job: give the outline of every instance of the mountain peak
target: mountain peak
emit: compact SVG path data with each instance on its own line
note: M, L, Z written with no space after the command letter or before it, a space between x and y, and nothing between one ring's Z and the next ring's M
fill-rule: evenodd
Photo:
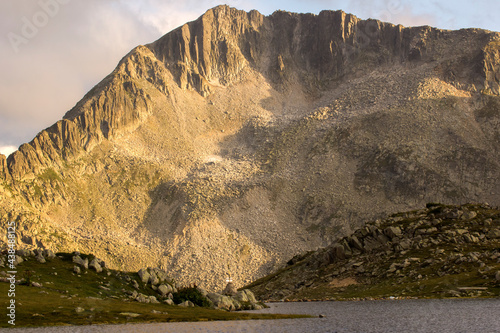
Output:
M191 274L184 281L198 281L212 288L225 279L227 263L236 281L244 282L269 272L273 267L297 253L325 245L367 220L395 211L411 210L428 202L459 203L470 201L500 204L499 124L500 34L478 30L446 31L429 27L404 27L373 20L362 20L341 11L323 11L319 15L278 12L268 16L220 5L147 45L137 46L120 61L117 68L85 95L65 117L7 158L0 156L0 208L0 216L23 224L18 239L30 246L49 246L59 250L79 250L100 255L112 267L131 269L147 266L161 266L178 275Z

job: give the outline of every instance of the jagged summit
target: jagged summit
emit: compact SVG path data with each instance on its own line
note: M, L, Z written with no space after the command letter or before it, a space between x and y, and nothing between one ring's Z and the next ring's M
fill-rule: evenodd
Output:
M130 128L148 114L148 96L131 82L121 82L130 78L146 77L158 89L166 89L165 72L173 76L174 81L183 89L194 89L206 98L215 87L224 87L243 80L249 70L258 71L276 86L299 82L309 89L327 86L343 77L374 66L449 58L454 59L444 63L443 74L468 89L479 91L486 90L498 95L498 49L490 46L499 40L499 34L476 29L453 31L444 31L426 26L413 28L408 28L374 20L360 20L356 16L340 11L323 11L318 15L293 13L278 11L267 17L254 10L248 13L225 5L221 5L209 10L197 20L181 26L147 46L138 46L125 57L114 71L93 89L59 122L37 136L28 146L24 145L10 159L4 173L9 173L15 178L31 177L54 161L77 154L82 148L87 151L100 141ZM473 54L462 48L462 58L456 57L455 44L447 41L454 38L461 41L464 48L476 49L477 53ZM150 72L142 72L137 63L155 66ZM109 100L104 96L111 92L114 96ZM51 132L50 140L45 136ZM475 59L470 64L467 59ZM60 156L63 149L67 152ZM126 96L130 92L134 97Z
M274 266L297 253L325 245L371 218L420 206L430 201L457 204L472 201L500 204L499 121L500 34L476 29L446 31L428 27L405 27L373 20L362 20L341 11L324 11L317 15L276 12L269 16L219 6L149 44L136 47L119 62L118 67L84 96L63 118L7 158L0 154L0 216L3 222L16 219L20 226L19 240L28 246L95 253L117 268L128 269L159 265L189 282L197 280L211 288L224 281L228 263L238 285L269 272Z

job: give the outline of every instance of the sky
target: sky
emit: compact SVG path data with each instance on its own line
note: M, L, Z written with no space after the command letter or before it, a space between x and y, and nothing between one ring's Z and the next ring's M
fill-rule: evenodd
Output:
M188 0L184 1L172 0L1 0L0 5L0 153L8 155L24 143L31 141L37 133L59 120L95 85L114 69L121 58L137 45L150 43L179 26L200 16L207 10L220 4L225 4L247 11L255 9L268 16L277 10L317 14L322 10L343 10L364 19L373 18L406 26L428 25L444 29L456 29L472 27L500 31L500 20L496 17L500 12L500 0L454 0L444 1L422 0L418 1L404 0L247 0Z

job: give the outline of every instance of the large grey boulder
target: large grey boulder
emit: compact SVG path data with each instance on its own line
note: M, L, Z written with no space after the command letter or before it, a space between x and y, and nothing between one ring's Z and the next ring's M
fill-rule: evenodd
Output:
M160 269L159 269L155 272L160 282L161 283L162 283L168 280L169 278L166 272Z
M157 290L160 295L164 297L173 292L173 287L168 284L163 284L159 286Z
M194 304L190 301L188 300L184 302L179 304L178 306L183 307L194 307Z
M402 233L401 229L398 227L390 226L392 227L386 227L388 228L384 229L384 234L391 239L396 237L400 237Z
M141 293L139 293L135 299L137 301L141 303L150 303L150 300L149 296L145 295Z
M150 275L148 271L147 270L143 268L138 271L138 274L140 278L143 283L148 283L149 279L150 279Z
M44 250L44 256L49 259L54 259L56 256L52 250L48 249Z
M474 211L464 210L463 214L461 218L463 220L469 220L475 218L477 215L478 214Z
M213 303L213 307L217 309L222 309L230 311L232 311L236 310L240 308L240 304L232 298L228 296L219 294L217 293L209 293L208 295L207 293L207 298Z
M155 272L153 271L154 272L150 272L150 276L148 282L153 286L159 285L160 281Z
M234 298L240 302L255 303L257 303L255 296L251 290L245 289L238 291L238 292Z
M35 259L40 263L46 263L46 261L44 257L41 252L39 252L36 257Z
M21 256L17 255L15 257L14 266L17 266L18 264L23 262L24 260Z
M233 283L229 281L222 293L224 295L231 296L235 296L237 294L237 290Z
M76 264L81 266L86 269L88 269L88 260L87 258L83 259L78 255L74 255L76 256L73 256L72 261Z
M500 238L500 229L493 229L488 232L487 236L489 239L493 239Z
M93 269L98 273L102 272L103 269L102 268L97 258L95 258L90 262L89 267Z
M359 240L355 235L351 235L353 236L347 238L348 242L348 243L351 247L360 251L363 251L363 246L361 242Z
M157 304L160 303L155 296L149 296L149 303L153 303Z

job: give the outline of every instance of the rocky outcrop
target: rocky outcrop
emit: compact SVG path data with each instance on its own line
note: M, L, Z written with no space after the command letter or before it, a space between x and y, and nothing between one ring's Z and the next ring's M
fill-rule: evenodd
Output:
M357 230L351 235L340 239L329 247L294 258L288 262L287 266L276 273L257 281L249 286L258 296L271 300L288 299L292 300L317 298L324 299L343 299L354 296L358 298L373 297L434 297L438 295L447 297L498 296L498 269L500 265L500 210L486 205L472 204L461 206L449 206L438 204L428 204L426 209L410 212L396 214L384 220L378 220Z
M493 39L483 48L483 64L482 69L484 77L483 92L495 95L500 95L500 41L497 39Z
M79 256L81 255L74 255L72 259L74 263L80 266L85 269L89 269L88 258L83 259Z
M498 96L498 33L486 34L474 29L451 32L428 27L408 28L374 20L361 20L342 11L322 11L319 15L290 13L279 11L267 17L255 11L247 13L225 6L220 6L206 12L200 19L186 24L148 46L155 54L157 59L161 59L172 72L181 88L194 89L206 96L215 84L227 85L239 80L247 67L253 67L280 84L296 78L310 88L316 89L319 82L326 84L363 68L393 63L418 62L427 62L448 57L454 45L446 40L465 36L478 42L476 49L471 48L473 57L482 57L484 66L474 65L462 58L448 61L445 75L451 80L458 81L472 89L487 89Z
M9 174L16 180L29 179L49 168L61 168L65 162L72 161L83 153L91 151L98 144L104 140L109 140L130 132L137 128L152 111L151 98L141 86L125 71L130 70L130 62L135 61L134 66L141 66L138 57L145 57L139 47L126 58L122 62L114 72L96 86L71 110L65 115L64 119L39 133L30 143L22 145L19 150L10 155L7 161Z
M8 169L6 156L2 154L0 154L0 179L3 180L9 180L10 176L9 170Z
M216 293L208 293L207 297L213 304L213 308L217 309L221 309L229 311L250 310L257 310L265 308L263 304L257 301L253 292L247 289L238 291L234 296Z

